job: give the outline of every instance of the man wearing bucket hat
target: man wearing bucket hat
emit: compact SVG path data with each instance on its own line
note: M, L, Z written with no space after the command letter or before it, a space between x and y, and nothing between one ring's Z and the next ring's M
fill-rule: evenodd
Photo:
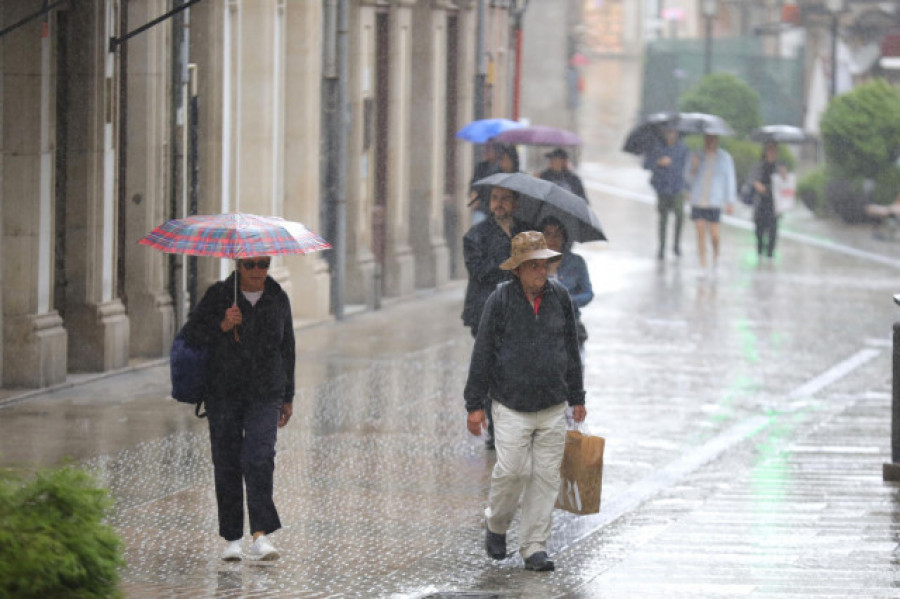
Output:
M544 155L549 159L549 167L540 174L540 178L551 182L579 196L587 201L586 195L583 184L580 178L568 168L568 154L563 148L557 148L552 151Z
M464 393L468 429L474 436L481 434L485 426L485 401L489 393L493 400L494 437L497 454L485 516L487 554L494 559L506 559L506 534L522 497L522 510L519 535L521 553L527 570L545 571L554 570L545 548L552 528L552 512L560 485L559 471L565 446L567 404L573 406L573 418L580 423L586 416L585 397L574 310L569 294L561 283L548 279L548 260L560 258L561 254L548 248L542 232L528 231L514 236L511 245L511 255L500 267L515 274L515 279L498 285L485 304L471 359L468 378Z

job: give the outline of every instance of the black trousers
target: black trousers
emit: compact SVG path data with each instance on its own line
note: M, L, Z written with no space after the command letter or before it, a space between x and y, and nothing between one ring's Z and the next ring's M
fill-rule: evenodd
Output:
M766 212L757 214L754 218L755 224L755 232L757 240L757 251L759 256L762 256L764 252L769 257L773 256L776 243L778 219L776 215L772 213Z
M219 523L219 534L228 541L241 540L244 530L244 489L246 485L247 507L251 533L261 531L268 534L280 528L281 524L273 499L273 484L278 420L281 408L281 404L225 399L211 399L207 404Z
M659 253L663 254L665 250L669 212L673 213L675 222L674 227L674 237L672 247L674 251L680 251L680 239L684 214L683 205L683 193L673 195L657 194L658 200L657 206L658 216L658 223Z

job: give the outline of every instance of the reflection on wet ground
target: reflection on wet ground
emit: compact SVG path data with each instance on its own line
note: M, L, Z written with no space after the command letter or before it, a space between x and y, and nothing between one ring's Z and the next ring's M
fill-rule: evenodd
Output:
M279 434L275 495L286 527L272 536L284 558L270 564L220 563L207 430L188 408L168 400L168 367L156 366L35 397L0 409L0 454L4 463L53 463L67 455L97 472L117 500L112 522L127 542L123 590L132 597L427 597L461 592L508 597L897 597L898 488L881 482L881 464L890 458L890 326L897 315L889 296L896 292L897 268L786 238L775 262L757 265L749 232L728 227L719 271L701 280L692 237L686 235L684 257L658 262L646 239L656 216L649 205L598 194L595 204L614 242L576 248L587 259L597 298L582 312L588 331L586 380L589 429L608 438L601 514L580 518L556 512L551 548L559 570L547 576L523 571L518 557L494 563L484 557L481 518L493 456L466 432L461 398L472 341L459 322L462 285L387 306L383 311L298 331L298 390L294 421Z

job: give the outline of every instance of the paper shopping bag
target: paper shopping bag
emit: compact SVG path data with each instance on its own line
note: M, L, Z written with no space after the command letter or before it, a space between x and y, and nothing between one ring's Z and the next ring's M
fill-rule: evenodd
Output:
M788 173L783 175L777 173L772 175L772 191L775 210L778 216L792 209L795 205L796 185L796 176L792 173Z
M604 438L567 430L565 450L561 467L561 483L555 507L576 514L591 514L599 512L602 483L603 454L605 443Z

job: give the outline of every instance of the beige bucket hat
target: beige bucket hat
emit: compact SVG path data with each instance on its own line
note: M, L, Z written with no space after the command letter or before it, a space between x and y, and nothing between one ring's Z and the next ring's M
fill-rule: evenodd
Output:
M557 258L563 254L547 248L546 240L541 232L533 231L526 231L515 236L511 242L511 257L500 265L501 270L513 270L528 260Z

